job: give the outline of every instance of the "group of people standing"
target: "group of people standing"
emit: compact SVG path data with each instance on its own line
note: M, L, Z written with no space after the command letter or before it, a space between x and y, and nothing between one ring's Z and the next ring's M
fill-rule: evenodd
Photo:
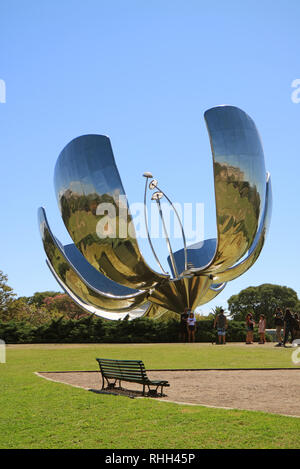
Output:
M277 347L285 346L291 336L291 343L295 339L300 339L300 314L291 312L287 307L284 314L278 306L274 315L274 320L276 331ZM195 342L196 320L194 312L187 308L184 311L181 315L179 340L185 342L187 338L189 342ZM228 322L223 309L221 308L219 313L215 318L213 327L217 329L218 339L218 344L226 344L226 330L228 326ZM254 340L253 339L255 324L253 313L249 312L246 317L246 344L253 344ZM266 341L265 335L266 331L266 319L264 313L259 316L258 328L259 338L259 344L264 344Z
M291 343L295 339L300 338L300 318L298 313L292 313L288 307L283 314L282 309L278 307L273 317L275 325L276 331L277 347L285 346L290 337ZM247 329L246 344L253 344L253 335L255 323L253 317L253 313L248 313L246 317L246 325ZM265 339L266 321L265 316L261 313L258 325L258 331L260 338L260 344L265 343Z
M246 344L253 344L253 338L255 323L252 313L248 313L246 317L246 328L247 332L246 337ZM258 326L258 331L260 339L259 340L259 344L264 344L265 342L266 320L265 315L261 314L259 319Z
M183 313L181 314L180 327L180 335L179 340L185 342L187 338L189 342L195 342L196 322L196 320L194 312L188 308L185 308Z
M300 313L292 313L288 307L283 314L282 309L278 307L275 313L274 318L276 330L276 336L278 344L277 343L276 347L285 346L290 336L291 338L291 342L296 339L300 339ZM282 334L282 329L283 331L283 337Z
M194 313L190 309L186 308L181 315L179 340L185 342L187 338L189 342L195 342L196 323L196 319ZM222 308L219 313L214 322L214 327L217 328L219 340L219 344L225 344L225 340L227 325L227 319Z

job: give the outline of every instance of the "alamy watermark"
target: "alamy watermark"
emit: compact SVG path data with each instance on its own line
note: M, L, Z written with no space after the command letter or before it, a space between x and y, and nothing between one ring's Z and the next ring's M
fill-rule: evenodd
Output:
M2 363L6 363L6 345L4 341L0 339L0 364Z
M6 103L6 84L4 80L2 79L0 79L0 103Z
M300 78L296 79L295 78L291 84L291 87L294 88L295 88L291 95L291 99L293 103L297 104L300 103Z
M300 364L300 339L296 339L292 342L292 346L295 347L297 347L296 350L293 351L292 356L292 362L297 365Z
M128 208L126 196L119 196L114 203L108 202L100 203L96 209L96 215L101 217L97 223L96 228L97 235L100 239L111 238L125 238L130 237L140 239L146 239L148 236L145 220L145 207L143 203L132 203ZM174 203L172 208L167 202L162 202L160 206L168 236L174 239L181 239L183 231L187 240L194 242L204 241L204 203ZM150 210L147 210L147 224L149 228L149 236L154 239L165 237L162 226L159 210L155 203L151 203ZM174 206L182 225L178 221L173 208Z

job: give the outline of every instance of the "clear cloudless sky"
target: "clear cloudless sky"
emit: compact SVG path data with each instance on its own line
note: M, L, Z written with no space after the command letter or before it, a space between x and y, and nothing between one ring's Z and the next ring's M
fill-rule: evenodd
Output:
M265 246L258 261L247 273L229 284L215 300L200 309L206 314L214 304L227 306L227 298L244 288L265 283L275 283L291 287L299 293L299 267L300 105L292 101L292 81L300 77L299 28L300 0L84 0L0 0L0 78L6 82L6 103L0 103L1 200L0 269L8 275L8 282L19 296L32 295L35 291L60 290L46 265L37 225L37 207L45 206L54 233L63 243L70 242L58 210L53 184L53 171L58 154L71 139L82 134L96 133L110 136L117 164L130 202L143 201L144 181L140 174L151 170L172 200L180 202L203 202L205 219L204 232L205 238L215 237L216 231L211 152L203 115L206 109L221 104L232 104L246 111L254 120L262 137L267 169L271 172L274 200L271 228ZM166 245L155 243L161 258L167 257ZM156 266L145 244L143 251L150 264Z

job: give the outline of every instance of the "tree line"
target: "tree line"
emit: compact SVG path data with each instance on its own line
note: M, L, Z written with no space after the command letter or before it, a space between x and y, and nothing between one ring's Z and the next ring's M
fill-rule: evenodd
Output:
M160 321L144 318L132 321L120 321L112 322L101 319L83 311L66 294L55 291L37 292L28 297L17 297L12 288L7 284L8 280L6 275L0 270L0 338L8 343L19 342L99 342L150 342L178 341L178 321L180 316L170 315ZM267 321L267 328L274 328L274 315L276 307L283 309L288 308L295 312L300 310L300 302L296 292L289 287L270 284L264 284L259 286L246 288L236 295L231 296L228 301L228 309L229 323L227 341L243 341L245 337L245 331L244 324L247 313L252 312L257 322L260 314L264 314ZM207 316L196 315L198 322L196 341L207 342L215 340L215 332L212 327L214 317L220 307L216 307L214 311Z

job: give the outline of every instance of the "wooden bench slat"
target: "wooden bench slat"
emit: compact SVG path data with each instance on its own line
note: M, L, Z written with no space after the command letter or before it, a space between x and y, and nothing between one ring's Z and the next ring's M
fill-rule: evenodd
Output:
M146 371L140 368L142 367L136 367L122 366L119 364L115 365L111 365L101 364L101 367L104 369L119 369L119 368L127 370L138 371Z
M116 373L118 372L126 374L141 375L145 376L145 373L141 373L136 371L128 370L112 369L108 369L102 368L103 372L106 373Z
M118 379L124 379L122 380L131 379L138 379L142 381L148 381L145 378L137 375L131 375L119 373L106 373L105 376L108 377Z
M134 372L145 373L145 371L140 369L124 367L125 368L118 366L114 367L110 366L105 366L101 365L101 369L109 371L110 370L114 371L120 369L125 370L123 371Z
M143 362L139 360L122 360L104 359L96 359L101 361L101 363L113 363L130 364L134 365L141 364L143 365Z

